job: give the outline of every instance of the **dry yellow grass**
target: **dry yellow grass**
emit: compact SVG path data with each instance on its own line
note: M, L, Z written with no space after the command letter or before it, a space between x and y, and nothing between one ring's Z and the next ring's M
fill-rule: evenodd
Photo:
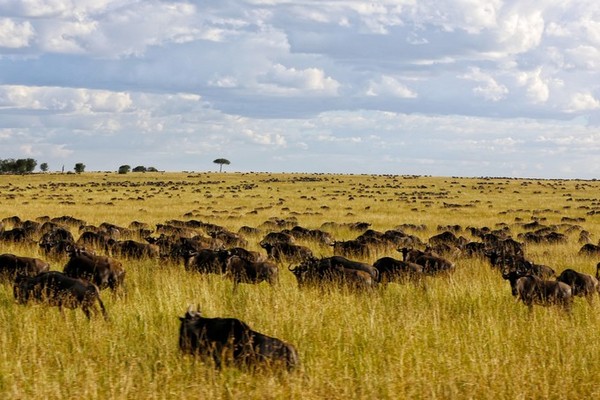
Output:
M457 271L449 278L428 279L425 286L391 284L370 295L297 288L293 275L283 266L280 286L244 285L233 295L231 282L218 276L203 277L186 271L181 267L149 261L127 261L127 295L121 298L102 292L111 320L86 320L80 310L60 312L43 306L20 306L14 303L10 284L0 284L0 397L10 399L48 398L137 399L205 398L309 399L376 398L504 399L556 398L564 399L597 398L600 394L596 381L600 371L600 348L597 344L600 301L576 300L571 316L553 308L535 308L532 313L512 298L509 287L485 260L457 259ZM562 217L573 218L597 240L600 236L598 217L591 214L600 204L599 182L433 177L195 173L165 174L118 174L87 173L79 175L0 176L0 218L16 215L25 220L44 216L72 216L97 225L105 221L126 227L133 220L156 224L172 219L195 219L221 225L235 232L243 225L258 226L270 218L295 218L299 225L316 229L326 221L347 222L367 221L381 231L406 223L427 225L426 231L409 231L424 239L438 232L436 227L450 225L495 227L500 223L511 224L513 235L522 232L515 219L543 218L543 224L563 224ZM296 345L303 363L300 372L289 374L253 374L229 368L219 372L179 352L177 345L179 319L189 304L199 304L205 315L238 317L258 330ZM528 245L527 255L560 271L568 267L593 274L597 259L578 256L577 232L563 245ZM0 252L43 257L37 249L0 243ZM343 229L332 231L337 240L353 238L359 233ZM258 237L251 237L249 247L258 251ZM318 248L316 254L331 255L331 248ZM400 256L392 249L376 256ZM54 262L52 269L62 269L61 262Z

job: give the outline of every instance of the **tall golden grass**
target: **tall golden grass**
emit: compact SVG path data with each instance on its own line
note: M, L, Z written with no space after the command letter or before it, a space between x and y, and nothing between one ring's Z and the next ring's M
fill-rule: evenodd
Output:
M350 293L339 290L299 289L287 266L282 264L280 285L243 285L233 294L231 281L219 276L201 276L157 260L123 261L127 271L125 296L101 292L111 321L96 318L88 321L80 310L63 311L39 305L15 305L10 283L0 284L0 397L10 399L67 398L116 399L227 398L288 399L407 398L474 399L597 398L600 394L596 382L600 372L600 349L597 338L600 331L599 301L576 300L571 314L552 308L535 307L532 312L512 298L509 286L486 260L458 258L456 272L448 278L428 278L423 286L391 284L372 293ZM224 226L233 231L245 225L255 227L272 218L296 218L298 225L315 229L325 222L370 222L373 229L386 230L402 224L425 224L426 231L408 231L424 240L438 232L438 226L461 224L463 236L473 239L463 228L508 224L514 236L523 231L517 222L540 218L542 223L567 229L563 217L572 218L596 240L600 237L600 220L592 212L600 205L599 182L400 176L206 173L140 174L86 173L80 175L46 174L0 177L0 218L16 215L23 219L69 215L96 225L105 222L126 226L133 220L156 224L172 219L195 219ZM291 342L298 350L303 366L295 373L252 373L229 367L219 371L179 352L177 343L179 320L189 304L198 305L205 315L238 317L260 332ZM577 231L562 245L527 245L527 255L560 271L568 267L593 274L598 260L578 255ZM37 248L1 243L0 252L43 257ZM330 232L339 240L354 238L358 233L342 228ZM393 248L366 259L369 263L382 256L401 257ZM318 255L331 256L331 248L309 244ZM250 249L259 250L259 237L248 237ZM62 270L62 261L53 261L52 269Z

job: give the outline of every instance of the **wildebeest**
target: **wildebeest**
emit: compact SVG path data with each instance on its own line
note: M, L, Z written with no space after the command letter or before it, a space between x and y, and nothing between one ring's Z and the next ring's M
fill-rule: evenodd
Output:
M542 279L548 279L556 276L554 269L546 265L534 263L526 259L522 256L500 256L494 252L488 254L492 266L500 269L503 275L514 271L520 275L526 275L528 274L536 276Z
M377 269L379 274L379 278L378 282L385 284L391 282L399 282L403 283L409 281L415 281L420 279L423 274L423 266L413 263L395 259L391 257L382 257L373 263L373 267Z
M368 257L372 254L372 250L368 242L363 241L354 239L355 240L339 241L335 241L332 245L334 254L336 255L348 257Z
M11 279L14 279L17 275L34 276L38 274L49 270L49 264L41 259L29 257L24 257L11 254L2 254L0 257L0 277Z
M266 235L265 235L259 243L262 248L264 244L276 244L281 243L296 244L296 241L293 235L289 232L270 232Z
M109 239L107 243L107 247L112 255L119 257L137 259L142 259L149 258L153 259L158 258L160 250L158 245L147 243L143 243L132 240L117 241L113 239Z
M226 265L226 270L228 274L230 274L233 280L235 289L239 283L258 283L265 281L272 285L278 283L279 277L279 270L276 264L266 261L260 261L256 262L248 260L238 256L232 256L228 258Z
M515 286L517 299L520 300L531 309L534 304L543 305L559 305L568 311L571 307L573 298L571 287L567 283L551 280L544 280L532 275L526 275L517 279Z
M275 368L282 366L291 371L299 366L299 359L298 354L294 346L279 339L268 336L253 330L244 322L235 318L204 318L199 311L194 311L189 307L184 317L180 317L179 347L183 352L200 356L204 361L213 362L217 368L227 365L232 365L251 368L262 367Z
M10 230L4 230L0 232L0 242L24 243L28 242L30 239L28 233L24 228L17 227Z
M68 276L75 278L80 278L88 280L97 285L100 289L109 288L114 291L123 284L125 276L125 271L121 262L111 257L95 255L87 251L77 248L71 248L69 254L70 258L64 267L63 272Z
M145 239L148 243L158 246L161 259L165 260L169 260L175 263L178 263L185 259L192 252L197 252L203 249L210 249L215 250L222 249L222 243L219 241L212 238L202 238L197 236L192 238L179 236L169 236L162 233L158 238L146 237Z
M285 232L291 235L295 238L302 240L313 241L319 243L323 245L331 245L334 241L333 236L328 232L323 231L319 229L310 229L304 228L300 226L295 226L290 230Z
M223 274L226 272L227 260L231 257L231 253L226 250L219 250L201 249L198 251L190 251L184 254L184 266L187 271L195 271L204 274Z
M441 273L445 273L453 271L455 267L452 262L442 257L415 249L400 248L397 250L403 254L403 261L407 262L411 262L422 266L425 274L434 275Z
M91 312L97 313L96 303L98 304L101 312L105 319L107 319L107 314L103 303L100 298L98 287L92 283L83 280L70 277L62 273L55 271L43 272L33 277L19 275L16 279L13 288L14 297L18 303L25 304L32 300L37 302L46 303L52 306L57 306L62 312L62 307L73 309L80 307L89 320Z
M219 229L221 230L208 232L208 235L212 238L216 240L220 240L224 246L229 247L233 247L235 246L240 247L244 247L248 245L248 241L238 234L228 231L224 229Z
M578 272L572 269L566 269L558 276L556 280L565 283L571 287L573 297L574 296L587 297L591 301L593 295L600 294L600 286L597 278L588 274Z
M579 251L580 256L581 255L590 256L599 256L600 254L600 246L590 243L588 243L583 245Z
M369 289L375 287L379 279L379 273L377 269L368 264L348 259L341 256L335 256L319 259L314 258L306 260L299 265L293 268L287 267L295 276L299 286L314 284L332 283L331 282L354 289Z
M75 243L74 238L70 231L65 228L61 227L54 227L48 231L41 237L39 241L39 245L43 250L47 252L51 252L53 248L57 246L58 243L62 242L66 242Z
M266 243L261 242L261 245L265 250L270 258L280 262L293 261L300 261L314 257L313 254L309 247L285 243Z

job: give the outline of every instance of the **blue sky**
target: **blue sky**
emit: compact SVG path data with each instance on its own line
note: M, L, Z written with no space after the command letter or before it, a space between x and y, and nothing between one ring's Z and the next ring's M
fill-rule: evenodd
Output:
M265 0L175 1L135 0L0 0L0 158L32 158L49 164L50 170L71 169L79 161L90 171L117 170L120 165L143 165L169 171L215 171L215 158L230 159L229 171L311 172L456 176L498 176L551 178L600 178L600 3L596 0L544 0L529 2L513 0L299 1Z

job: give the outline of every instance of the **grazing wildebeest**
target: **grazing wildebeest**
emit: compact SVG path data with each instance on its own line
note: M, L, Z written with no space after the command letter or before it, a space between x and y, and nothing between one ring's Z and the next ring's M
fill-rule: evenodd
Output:
M18 275L34 276L38 274L49 270L49 264L41 259L29 257L24 257L11 254L2 254L0 257L0 277L7 278L12 280Z
M312 241L325 245L331 245L334 241L333 236L328 232L323 231L319 229L310 229L304 228L300 226L294 226L290 231L289 229L289 234L295 238L303 240Z
M534 304L543 305L558 305L569 311L571 307L573 298L571 287L567 284L563 282L544 280L532 275L526 275L517 279L515 286L517 299L520 300L531 309Z
M258 243L262 248L264 244L272 244L272 245L280 243L296 244L295 238L291 233L283 232L270 232L264 236L262 240Z
M113 239L108 239L107 246L112 255L125 258L140 259L150 258L153 259L158 258L160 250L158 245L147 243L143 243L132 240L117 241Z
M69 254L70 258L62 271L68 276L75 278L80 278L88 280L97 285L100 289L109 288L114 291L123 284L125 276L125 271L120 261L110 257L96 255L84 250L76 248L71 248Z
M571 287L572 295L575 296L586 297L590 301L595 294L600 294L600 286L597 278L588 274L578 272L572 269L566 269L558 276L556 280L565 283Z
M108 247L109 241L114 241L107 233L99 231L100 232L89 231L89 230L81 233L75 244L78 247L82 247L105 251Z
M29 242L30 238L27 231L23 228L17 227L10 230L4 230L0 232L0 242L5 242L22 243Z
M190 251L184 254L184 266L187 271L195 271L204 274L224 274L226 271L227 260L231 257L231 253L226 250L221 250L201 249L198 251Z
M588 243L583 245L579 251L580 256L581 255L590 256L599 256L600 254L600 246L590 243Z
M265 281L272 285L278 283L279 277L279 270L276 264L266 261L253 262L238 256L232 256L227 260L226 267L226 271L232 276L234 284L234 291L238 283L252 283L256 284Z
M362 289L373 288L377 283L379 279L379 273L377 269L368 264L350 260L340 256L335 256L319 259L314 258L306 260L295 268L287 267L295 276L300 287L309 284L320 284L328 282L333 282L343 286L347 286L352 289Z
M372 250L368 242L363 241L354 239L355 240L339 241L335 241L332 246L333 246L333 251L335 255L350 257L368 257L372 254Z
M248 250L242 247L235 247L226 250L233 256L237 256L250 261L257 262L262 261L266 261L266 257L259 253L260 252Z
M403 254L403 261L410 262L421 265L425 274L434 275L441 273L445 273L453 271L455 267L453 263L445 258L434 255L430 253L425 252L415 249L401 248L397 250Z
M420 279L423 275L423 267L417 264L395 259L391 257L382 257L373 263L373 267L377 269L379 274L379 278L378 283L400 282L403 283L409 281L415 281Z
M184 317L180 317L179 347L183 352L200 356L205 361L213 361L216 367L220 368L224 365L232 365L251 368L261 367L276 368L282 366L291 371L299 366L299 359L298 354L294 346L279 339L268 336L253 330L244 322L235 318L204 318L199 311L194 311L189 307Z
M224 229L220 229L222 230L208 232L208 235L212 238L216 240L220 240L224 246L231 247L235 246L238 247L244 247L248 245L248 241L238 234L228 231Z
M97 303L104 318L107 319L107 314L104 305L99 296L99 290L97 286L90 282L70 277L62 273L55 271L49 271L43 272L33 277L19 275L16 279L13 288L14 298L21 304L26 304L31 300L42 303L46 303L52 306L57 306L62 312L62 307L73 309L80 307L89 320L91 312L97 313L96 304Z
M270 258L280 262L291 261L302 261L313 257L313 254L309 247L285 243L266 243L261 242L261 247L263 247Z

